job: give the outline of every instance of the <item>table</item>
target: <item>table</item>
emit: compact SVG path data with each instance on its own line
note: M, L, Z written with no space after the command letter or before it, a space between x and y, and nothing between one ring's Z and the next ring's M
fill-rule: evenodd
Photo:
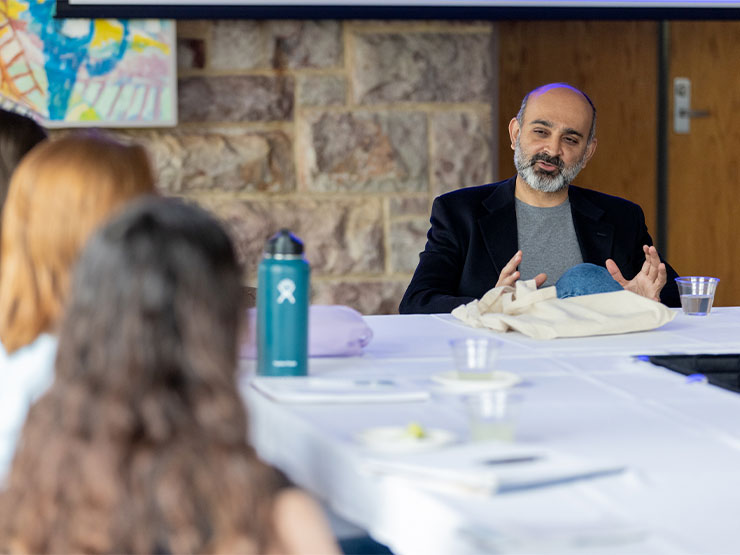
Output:
M740 513L740 396L708 384L687 381L686 377L633 358L639 354L740 352L740 308L715 308L707 318L680 315L659 330L616 336L536 341L516 333L496 334L503 342L499 367L517 373L525 380L518 388L525 400L519 420L517 446L550 449L588 460L608 461L625 465L626 471L603 477L495 495L468 495L433 489L399 476L368 474L362 465L371 455L354 437L367 426L419 421L426 426L446 428L465 441L468 422L455 396L434 396L426 402L367 404L282 404L271 401L249 385L250 364L240 384L250 412L252 440L260 455L326 504L339 515L357 524L397 553L727 553L740 551L738 524ZM426 385L431 374L451 368L448 339L493 333L466 327L448 315L366 316L375 336L361 357L310 359L310 375L408 379Z

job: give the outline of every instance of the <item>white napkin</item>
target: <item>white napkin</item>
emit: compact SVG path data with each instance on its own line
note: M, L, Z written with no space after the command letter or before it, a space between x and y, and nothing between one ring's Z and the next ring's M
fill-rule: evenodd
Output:
M530 446L522 447L494 442L481 442L421 454L369 459L362 464L365 473L392 476L410 480L424 488L462 493L488 495L526 489L542 487L617 474L625 470L625 465L609 462L588 460L547 449L539 449Z
M310 377L256 377L251 382L253 387L268 397L278 402L295 403L375 403L425 401L431 396L429 392L415 385L394 379L361 379Z

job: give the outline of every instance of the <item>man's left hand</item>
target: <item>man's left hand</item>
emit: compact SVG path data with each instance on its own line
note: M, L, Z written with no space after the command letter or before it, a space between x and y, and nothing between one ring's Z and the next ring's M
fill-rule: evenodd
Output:
M660 301L660 293L666 282L667 276L665 264L661 262L656 247L644 245L643 250L645 254L645 261L639 273L631 280L626 280L623 276L616 263L611 259L606 260L606 267L611 275L623 288L627 290L656 301Z

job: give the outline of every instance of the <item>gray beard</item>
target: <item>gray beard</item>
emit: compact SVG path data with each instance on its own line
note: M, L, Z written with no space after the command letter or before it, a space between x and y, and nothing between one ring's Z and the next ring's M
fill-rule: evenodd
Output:
M563 168L553 175L537 172L535 169L536 160L526 159L521 149L518 137L515 144L514 161L518 174L529 186L538 191L546 193L555 193L567 188L570 183L574 180L583 167L585 162L585 155L572 166Z

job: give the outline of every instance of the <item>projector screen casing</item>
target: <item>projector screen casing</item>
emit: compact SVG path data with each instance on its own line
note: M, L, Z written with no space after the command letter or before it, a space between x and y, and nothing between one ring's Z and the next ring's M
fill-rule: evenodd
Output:
M492 1L482 5L446 5L450 2L409 2L410 5L389 5L383 2L365 2L359 6L351 0L340 3L325 4L306 2L292 2L290 6L277 0L255 3L227 0L223 3L191 0L160 2L152 0L143 4L135 4L126 0L103 0L81 3L77 0L57 0L57 17L106 18L154 18L199 19L234 18L255 19L473 19L494 20L517 19L740 19L740 1L716 2L655 1L646 6L636 2L607 1L602 2L582 1L583 6L573 6L579 2L572 0L534 2L525 0L517 4L515 0L498 3ZM630 4L613 6L607 4Z

